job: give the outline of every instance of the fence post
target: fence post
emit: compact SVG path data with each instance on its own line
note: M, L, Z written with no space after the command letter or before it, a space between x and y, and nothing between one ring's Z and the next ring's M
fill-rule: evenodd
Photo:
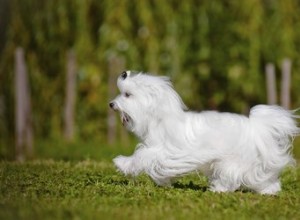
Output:
M276 74L274 64L270 63L269 62L266 66L265 70L266 72L266 78L267 96L267 103L270 105L275 105L277 102L276 82Z
M64 113L64 136L67 141L69 141L73 140L74 136L74 122L76 91L76 57L74 51L70 50L67 53L67 63L66 68L67 74L66 72L67 77L66 78L66 95Z
M108 60L108 95L109 101L115 97L116 93L116 82L117 76L116 74L120 73L124 70L125 62L123 58L119 57L116 55L111 55ZM107 139L109 144L113 144L115 142L117 134L117 125L116 116L114 112L110 109L108 109L108 115L107 120L108 118L107 125L108 129L107 134Z
M282 65L282 75L281 92L281 104L283 108L289 109L290 107L290 89L291 71L291 60L287 58L283 60Z
M21 162L25 160L26 156L33 157L33 134L31 118L31 104L29 87L25 61L24 56L24 52L22 48L17 48L15 52L15 103L16 101L15 107L15 111L16 123L15 127L16 135L16 160Z

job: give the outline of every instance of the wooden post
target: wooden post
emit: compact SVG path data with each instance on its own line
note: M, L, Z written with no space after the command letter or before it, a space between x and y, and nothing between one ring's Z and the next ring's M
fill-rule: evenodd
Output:
M266 78L267 96L267 103L270 105L275 105L277 102L276 82L276 76L274 64L270 63L268 64L267 64L265 69L266 73Z
M289 109L290 107L290 90L291 72L291 60L287 58L283 60L282 65L282 76L281 93L281 104L285 109Z
M109 101L110 101L114 98L115 98L117 92L115 91L117 90L116 86L116 82L118 74L124 71L125 62L124 59L119 57L115 55L112 55L108 60L108 75L108 93ZM107 135L107 139L109 144L114 144L116 140L117 134L117 127L116 114L110 109L108 109L108 119L107 123L108 128Z
M72 141L74 137L74 115L75 109L76 89L76 57L74 51L71 50L67 52L67 64L66 69L67 73L66 82L66 95L64 113L64 135L66 140L68 141Z
M21 162L25 160L26 156L32 157L33 153L33 133L31 119L31 104L27 73L25 61L24 56L24 52L22 48L17 48L15 54L15 100L16 104L15 105L15 111L16 123L15 127L16 131L16 160Z

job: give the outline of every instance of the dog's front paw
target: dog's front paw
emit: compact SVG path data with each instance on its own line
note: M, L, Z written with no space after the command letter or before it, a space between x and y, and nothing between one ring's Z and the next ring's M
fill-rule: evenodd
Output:
M126 175L130 175L131 174L130 170L132 169L131 166L131 158L124 156L121 155L113 159L113 161L118 170L119 171Z

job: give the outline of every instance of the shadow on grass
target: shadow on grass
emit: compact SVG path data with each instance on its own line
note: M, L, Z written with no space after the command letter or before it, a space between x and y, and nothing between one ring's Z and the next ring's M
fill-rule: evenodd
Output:
M171 185L176 189L190 190L199 191L205 192L208 191L208 187L206 186L201 186L194 184L191 180L188 184L184 184L179 182L175 182L175 183ZM110 179L109 184L114 185L119 185L124 186L129 185L129 182L131 181L125 180L111 180ZM134 181L133 181L133 183L138 183Z
M200 186L195 184L191 181L187 184L185 184L177 182L173 184L173 187L177 189L182 189L186 190L188 189L196 191L200 191L205 192L209 189L208 188L207 186Z
M125 186L129 185L129 182L131 181L127 180L123 179L125 180L112 180L112 179L108 181L108 184L118 186Z
M207 186L200 186L195 184L191 181L187 184L185 184L177 182L172 185L174 188L178 189L189 190L200 191L204 192L209 191L209 187ZM248 194L246 193L254 194L252 193L254 192L249 189L245 188L241 188L237 190L234 192L239 192L243 194Z

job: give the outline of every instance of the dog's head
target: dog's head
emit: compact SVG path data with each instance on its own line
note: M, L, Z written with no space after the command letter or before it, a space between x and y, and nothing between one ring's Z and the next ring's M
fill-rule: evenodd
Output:
M111 108L120 112L121 119L124 126L131 131L132 131L141 135L145 133L150 123L155 123L174 113L182 112L186 108L178 94L174 90L172 85L168 77L160 76L156 76L130 71L125 71L118 77L117 84L121 94L109 103Z

